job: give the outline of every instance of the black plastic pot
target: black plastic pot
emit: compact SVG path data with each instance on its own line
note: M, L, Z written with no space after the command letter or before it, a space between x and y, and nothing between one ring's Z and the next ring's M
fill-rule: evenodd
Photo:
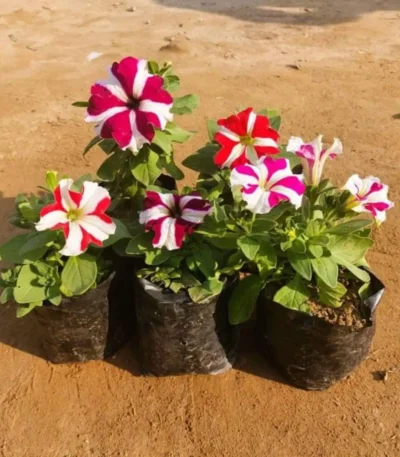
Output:
M228 318L228 299L232 289L232 283L224 289L221 295L201 304L193 302L185 291L177 294L167 293L157 286L146 280L137 279L135 290L140 356L143 373L158 376L190 374L219 374L227 371L231 368L237 353L238 329L230 325Z
M126 302L121 295L121 287L116 276L112 276L97 287L78 297L64 298L58 307L47 303L43 307L35 308L35 312L42 340L42 345L47 359L52 363L85 362L91 360L101 360L111 356L127 341L129 335L124 328L123 323L126 319Z
M261 294L257 309L257 335L263 351L294 386L309 390L325 390L348 375L368 356L375 330L375 311L380 301L384 291L384 285L375 277L371 274L373 293L364 303L367 325L359 330L354 330L350 327L328 323L321 318L285 308L281 305L268 299L266 290Z

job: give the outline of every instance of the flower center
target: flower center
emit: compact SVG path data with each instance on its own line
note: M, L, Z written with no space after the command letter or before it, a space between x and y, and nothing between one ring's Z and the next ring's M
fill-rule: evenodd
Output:
M67 214L67 218L70 222L74 222L80 219L82 215L82 211L78 209L74 209L76 210L69 210Z
M253 137L249 134L246 135L241 137L240 140L241 144L246 146L250 146L254 144L255 141Z
M130 109L134 110L138 109L140 105L140 101L137 99L132 97L128 99L127 106Z

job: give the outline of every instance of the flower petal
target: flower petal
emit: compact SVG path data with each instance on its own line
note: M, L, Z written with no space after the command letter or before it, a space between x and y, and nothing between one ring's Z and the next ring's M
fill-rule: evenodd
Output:
M133 131L131 123L131 110L123 110L125 111L116 114L106 119L100 126L100 136L103 138L113 138L121 149L126 149L131 143L135 132Z
M61 179L58 185L54 192L55 200L61 204L65 211L73 210L77 209L80 203L81 197L82 196L78 193L70 190L73 183L73 179Z
M63 227L64 224L68 223L67 215L65 211L58 209L58 205L49 205L42 209L40 221L34 225L37 231L42 231L51 229L55 230Z
M126 101L122 101L120 98L110 91L109 87L106 87L100 84L95 84L91 89L92 94L89 100L89 104L86 117L86 122L101 122L111 116L123 111L127 110Z
M168 121L172 121L173 117L172 113L170 113L171 107L172 109L172 104L166 104L155 102L149 100L145 100L140 103L140 107L137 114L138 116L141 115L142 119L145 119L147 124L150 124L159 129L164 130ZM145 129L142 127L143 131Z
M230 179L231 186L240 186L245 187L254 186L259 186L261 172L259 166L249 165L242 165L237 167L232 171Z
M143 101L151 102L172 107L173 103L173 99L171 95L165 90L163 88L164 81L163 78L157 75L151 75L146 80L140 97L139 97L142 102L141 104L142 106Z
M204 219L207 215L211 214L212 210L211 204L207 201L198 196L188 195L180 197L179 206L181 210L181 219L196 225L203 223Z
M112 73L121 85L124 91L128 97L133 97L134 82L137 77L137 75L139 72L138 81L143 77L144 73L144 66L147 72L147 65L146 61L140 60L133 57L127 57L118 62L114 62L111 68Z
M169 250L174 250L178 249L182 245L184 234L184 230L182 234L182 226L179 226L179 234L176 233L176 219L171 217L165 217L164 219L160 219L153 224L152 229L155 233L152 243L154 247L159 248L164 247Z
M289 138L288 143L286 147L287 152L296 153L302 149L300 148L304 145L304 141L299 137L298 137L293 136Z
M269 204L268 196L269 192L266 191L262 188L258 186L254 186L251 188L251 192L247 191L242 193L243 200L247 203L247 209L254 213L259 214L266 214L271 211L271 207Z
M68 227L66 240L66 244L60 252L62 255L69 256L77 256L83 253L87 247L83 246L82 247L83 235L82 231L78 222L70 222Z
M344 154L343 153L343 145L341 141L337 138L334 138L334 141L331 147L324 151L323 150L323 155L329 157L334 158L338 155Z
M83 189L82 198L80 203L79 208L82 209L85 215L94 214L104 213L109 207L111 203L111 199L108 190L98 185L98 183L86 181L83 184Z
M107 217L107 219L93 215L87 215L78 221L79 225L92 237L98 242L102 242L108 239L110 235L112 235L115 233L116 229L114 222Z

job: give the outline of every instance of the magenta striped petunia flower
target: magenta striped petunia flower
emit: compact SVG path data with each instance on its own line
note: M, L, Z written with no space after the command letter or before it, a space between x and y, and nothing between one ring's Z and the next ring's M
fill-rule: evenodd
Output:
M114 62L110 70L109 80L102 82L98 82L92 86L90 99L86 117L86 122L96 122L96 134L103 138L113 138L122 150L130 149L136 155L144 144L152 143L155 133L154 128L164 130L167 122L172 120L173 116L170 111L173 105L173 100L170 94L163 89L163 78L157 75L151 75L148 70L147 61L137 59L133 57L126 57L118 63Z
M169 193L165 194L153 191L147 191L144 203L144 209L140 214L140 223L145 225L146 231L153 231L155 235L152 241L153 246L157 248L164 247L169 250L175 250L181 248L186 234L192 233L204 220L204 218L212 212L212 207L210 203L199 196L195 194L185 195L180 196Z
M243 200L247 203L247 209L256 214L267 214L282 201L288 201L293 204L297 208L301 207L302 198L306 188L302 180L302 176L293 174L288 160L283 158L277 159L268 157L262 159L255 165L241 165L237 167L232 171L230 181L232 187L237 187L241 188Z
M63 230L66 241L66 244L60 253L66 256L77 256L85 252L91 242L100 247L116 230L116 226L110 217L105 214L111 203L110 195L107 190L101 187L96 183L87 181L83 183L83 192L78 192L72 191L71 187L73 183L73 179L62 179L54 192L54 203L46 206L41 210L39 222L36 225L36 230L40 231L49 230Z
M352 195L348 201L347 206L354 211L359 213L364 212L370 213L375 219L378 225L386 220L386 211L394 207L394 203L388 199L388 186L381 183L380 179L372 176L363 179L358 175L356 174L351 176L345 184L344 189L349 191Z
M319 135L316 139L309 143L305 143L300 137L290 137L287 147L287 151L294 153L301 158L301 162L303 166L303 171L305 182L309 185L318 185L321 180L325 163L328 158L333 159L338 155L343 154L343 147L341 142L339 139L335 138L331 147L326 149L323 148L323 136Z
M278 132L271 128L268 117L257 115L251 107L239 113L218 121L219 129L215 136L215 140L220 144L221 148L215 156L214 161L217 166L221 168L234 168L239 165L243 165L247 163L255 164L263 156L279 153L277 142L279 138Z

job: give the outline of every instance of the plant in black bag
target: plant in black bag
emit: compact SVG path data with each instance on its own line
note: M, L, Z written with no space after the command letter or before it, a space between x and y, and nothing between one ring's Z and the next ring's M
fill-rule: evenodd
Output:
M145 194L146 187L153 184L164 185L160 182L162 171L174 179L179 180L184 179L184 174L176 164L174 158L174 144L187 142L192 136L192 132L184 130L173 121L174 115L182 115L190 113L197 108L199 102L197 96L189 95L173 98L171 94L180 88L180 78L173 73L171 62L160 65L156 62L126 56L119 62L114 62L110 69L108 80L94 84L91 88L91 96L88 102L77 102L73 105L87 108L85 121L95 123L96 136L90 142L84 150L85 155L93 146L98 145L108 156L97 172L98 178L102 181L113 197L112 211L138 210Z
M0 247L0 259L14 265L0 273L0 286L4 288L0 298L1 303L15 302L17 306L17 318L36 310L39 321L43 321L48 340L52 340L49 357L56 361L74 360L74 354L79 359L79 348L74 348L69 355L67 349L63 355L61 347L68 338L73 339L73 332L82 332L82 328L87 325L87 335L80 335L82 341L97 338L96 345L101 346L99 332L103 330L106 345L108 326L108 290L114 266L107 256L107 247L122 238L130 236L127 229L120 221L114 220L105 214L111 203L108 191L95 182L89 181L90 177L84 176L75 182L71 179L65 178L58 181L56 172L47 172L46 188L42 188L42 195L18 196L16 200L16 214L9 219L14 226L25 229L24 233L14 236ZM81 328L70 328L72 335L65 335L58 345L57 339L66 328L74 325ZM62 323L57 324L58 315L63 315ZM88 349L85 354L81 358L90 357ZM83 313L77 318L77 312ZM100 320L94 325L96 319Z

